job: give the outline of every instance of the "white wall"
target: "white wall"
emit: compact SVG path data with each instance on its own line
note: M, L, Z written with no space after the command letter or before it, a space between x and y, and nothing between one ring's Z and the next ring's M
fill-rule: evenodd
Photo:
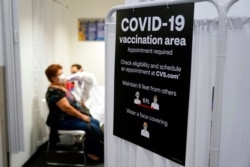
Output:
M31 150L31 146L32 144L30 139L31 137L32 129L32 125L31 110L32 106L33 88L32 66L33 62L32 47L32 13L31 9L32 5L32 0L23 0L21 1L23 2L19 3L20 32L20 47L21 67L22 83L23 99L23 103L24 125L24 139L25 151L17 154L10 154L10 167L20 167L20 164L23 164L34 151L35 150Z
M70 19L69 26L70 24L69 31L71 32L70 47L70 60L71 64L76 63L80 63L83 67L85 71L91 72L96 76L97 80L100 85L104 85L105 71L105 53L104 45L105 47L104 41L93 42L89 41L78 41L77 30L77 20L80 18L105 18L109 10L114 6L124 4L124 0L107 0L103 1L97 0L86 1L80 0L70 1Z
M38 99L45 94L44 87L48 83L44 73L45 68L51 63L61 63L64 67L64 71L69 71L70 64L77 62L85 62L81 63L86 71L94 72L100 84L104 84L104 42L77 42L77 18L96 18L98 17L105 18L106 14L110 8L116 4L122 3L122 1L105 1L101 2L97 0L87 2L83 0L76 0L72 1L66 0L60 0L64 3L73 3L69 5L69 9L72 13L70 22L60 12L52 14L55 18L49 18L52 20L59 16L63 17L52 23L54 27L54 32L53 36L58 36L58 28L61 30L69 29L68 32L61 34L61 39L55 38L54 44L49 49L54 50L52 55L47 54L41 55L43 57L37 57L38 53L34 52L34 44L37 44L37 41L33 41L37 36L33 34L34 32L34 24L33 19L35 11L32 10L32 4L36 0L18 0L19 10L20 43L21 71L22 81L24 124L24 131L25 151L14 154L10 154L10 167L19 167L25 163L34 153L39 145L37 139L44 135L40 128L45 127L45 121L43 118L46 107L41 102L42 99ZM50 29L41 29L41 36L45 38L44 36L48 36ZM65 39L68 44L67 48L62 46L63 41L65 46ZM42 15L46 15L52 11L44 11ZM67 23L63 23L64 27L60 29L63 20ZM43 0L40 0L41 4L47 3ZM43 50L42 53L48 53L48 50ZM68 52L70 53L67 58L65 56ZM49 38L48 43L50 43L52 38ZM47 20L39 20L40 23ZM40 127L40 123L44 123L42 127ZM2 63L2 58L0 58L0 63ZM83 57L80 55L88 55ZM67 28L66 24L70 25Z
M68 45L64 47L65 42L68 42L68 34L64 31L66 23L62 26L62 20L66 21L64 17L55 21L59 14L61 18L60 10L50 10L51 8L46 11L44 6L41 6L41 11L40 15L42 19L35 22L33 22L34 17L33 4L36 0L19 0L19 23L20 31L19 35L20 43L21 70L22 80L22 89L24 128L24 151L17 153L11 153L9 157L10 161L10 167L21 167L34 153L43 140L45 136L46 127L45 122L47 112L46 108L42 102L42 98L44 98L46 89L48 85L48 82L44 73L45 68L52 63L59 63L69 68L67 65L68 60L65 55L68 51ZM53 40L53 46L48 47L44 47L44 43L52 43ZM42 4L46 4L50 7L54 5L44 0ZM53 26L50 27L47 23L50 21ZM37 27L37 23L45 23L42 25ZM38 31L35 27L41 28ZM33 33L39 31L36 35ZM57 38L60 34L60 39ZM45 38L47 41L43 42ZM43 44L40 46L36 45Z

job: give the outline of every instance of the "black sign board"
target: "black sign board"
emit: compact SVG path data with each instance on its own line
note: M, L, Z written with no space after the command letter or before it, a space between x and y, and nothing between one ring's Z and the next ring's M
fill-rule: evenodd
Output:
M117 12L115 60L114 114L114 135L140 146L185 166L186 143L190 85L191 65L193 23L194 3L187 3L185 4L171 5L119 10Z

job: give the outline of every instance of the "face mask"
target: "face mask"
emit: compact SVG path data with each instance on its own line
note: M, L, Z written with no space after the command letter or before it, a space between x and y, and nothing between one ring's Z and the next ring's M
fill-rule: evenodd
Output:
M153 99L154 102L157 102L157 99Z
M60 84L61 83L66 83L67 80L65 75L64 74L60 74L62 75L58 76Z

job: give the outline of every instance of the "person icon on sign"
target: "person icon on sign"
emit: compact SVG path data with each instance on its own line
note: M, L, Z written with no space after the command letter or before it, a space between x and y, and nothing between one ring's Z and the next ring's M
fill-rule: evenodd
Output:
M141 104L141 100L139 99L140 95L139 91L138 90L135 94L136 99L135 97L134 102L134 104Z
M159 110L159 104L157 103L158 99L157 95L154 95L153 98L153 102L151 104L151 108L156 109L154 110Z
M148 127L148 126L147 122L143 122L143 129L141 131L141 136L143 136L147 138L150 138L150 135L147 129Z

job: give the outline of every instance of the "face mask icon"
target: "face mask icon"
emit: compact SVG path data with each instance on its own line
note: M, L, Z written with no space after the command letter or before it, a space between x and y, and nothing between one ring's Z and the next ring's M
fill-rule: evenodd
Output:
M147 129L148 127L148 126L147 122L144 122L143 125L143 129L141 131L141 136L143 136L147 138L151 137L150 136L150 135Z

